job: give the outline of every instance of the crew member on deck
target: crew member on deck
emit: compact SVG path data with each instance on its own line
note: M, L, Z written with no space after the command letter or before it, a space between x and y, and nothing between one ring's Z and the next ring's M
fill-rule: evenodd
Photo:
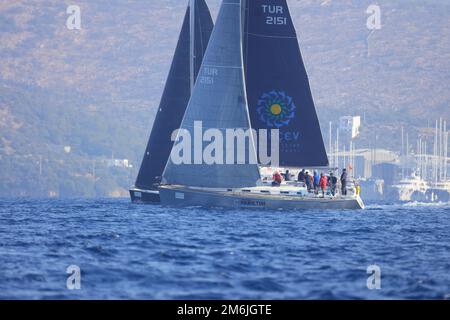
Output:
M321 175L318 174L320 173L316 170L314 170L314 190L317 195L319 191Z
M344 168L341 177L341 187L342 195L347 195L347 170L345 169Z
M282 178L281 174L277 171L273 174L273 179L272 186L277 187L279 187L280 186L282 182Z
M322 173L321 174L319 182L320 187L322 191L322 197L325 197L325 192L327 188L328 180L326 176Z
M291 181L291 177L290 172L289 170L286 170L285 175L285 181Z
M305 180L305 169L303 169L299 172L298 177L298 182L303 182L303 183L307 182Z
M335 196L336 192L337 181L337 177L335 176L333 172L330 172L329 182L331 194L334 196Z
M308 171L306 171L305 176L305 181L308 192L311 191L312 187L312 181L311 176L310 176Z

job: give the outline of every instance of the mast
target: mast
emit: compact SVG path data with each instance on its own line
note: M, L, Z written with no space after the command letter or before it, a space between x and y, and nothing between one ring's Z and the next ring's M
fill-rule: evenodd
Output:
M424 148L425 156L424 154L425 166L425 171L426 179L428 179L429 171L429 159L428 154L427 141L424 141Z
M413 172L413 171L411 172L409 171L410 167L410 153L409 136L409 132L407 132L406 135L406 147L405 151L406 159L406 171L410 176Z
M448 171L448 140L449 132L447 130L447 122L445 125L445 136L446 134L445 143L445 176L444 174L445 181L447 181Z
M191 94L192 92L194 87L195 81L195 17L195 0L189 0L190 16L190 60L189 58L190 66L190 84Z
M420 178L423 179L422 160L422 141L420 136L419 136L416 142L416 160Z
M354 160L354 153L353 155L354 150L353 141L350 141L349 152L349 162L352 169L352 173L354 178L356 177L355 171Z
M329 155L329 159L331 159L330 167L334 168L333 167L334 163L334 156L332 150L332 123L330 120L329 125Z
M433 173L434 183L435 187L437 185L438 175L438 120L436 120L435 127L434 147L434 152L433 167Z
M444 121L444 175L443 179L445 183L447 181L447 177L448 155L448 138L447 123L448 122Z
M347 161L346 152L347 152L346 148L346 144L344 144L343 149L343 169L346 169L347 167Z
M339 168L339 128L337 128L336 133L336 160L337 168Z
M438 137L439 141L438 146L438 164L439 162L438 169L438 181L440 182L442 179L442 148L443 144L442 137L442 118L440 118L439 121L439 133Z
M401 130L401 148L400 155L401 173L401 178L404 179L405 175L405 171L404 154L404 128L402 125Z

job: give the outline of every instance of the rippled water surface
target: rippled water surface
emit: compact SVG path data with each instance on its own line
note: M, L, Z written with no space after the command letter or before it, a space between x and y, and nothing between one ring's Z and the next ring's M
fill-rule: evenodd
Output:
M412 299L450 299L450 205L444 204L427 206L422 204L394 205L370 204L366 211L312 211L290 212L205 210L196 208L174 209L145 205L134 205L125 200L0 200L0 299L271 299ZM68 290L66 268L75 264L81 268L81 290ZM367 267L374 264L381 268L381 290L367 289Z

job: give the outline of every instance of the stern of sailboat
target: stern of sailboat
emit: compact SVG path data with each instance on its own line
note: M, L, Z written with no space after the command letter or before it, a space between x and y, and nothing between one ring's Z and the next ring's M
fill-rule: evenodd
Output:
M160 195L158 190L146 190L135 188L131 188L129 191L131 200L134 203L156 204L160 203Z

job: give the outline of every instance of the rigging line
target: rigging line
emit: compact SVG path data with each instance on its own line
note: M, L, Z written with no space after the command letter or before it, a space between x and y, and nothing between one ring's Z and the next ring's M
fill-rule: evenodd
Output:
M212 65L204 64L203 67L216 68L221 68L238 69L242 69L242 66L226 66L216 65Z
M246 33L249 35L250 35L258 37L274 38L285 39L297 39L297 37L295 36L273 36L269 35L259 34L248 32Z
M244 71L248 70L248 47L249 32L248 34L249 26L249 7L247 7L247 2L244 8L245 22L246 25L243 33L244 33L245 49L245 58L246 56L244 63L245 63L244 67ZM246 29L247 31L247 32L245 31Z
M232 5L239 6L242 4L238 3L234 3L226 2L226 0L221 4L224 5Z
M203 57L205 50L204 51L203 35L202 29L203 31L202 24L201 18L202 18L200 14L200 10L199 9L198 20L199 27L200 33L200 43L202 55L202 59L203 61Z

